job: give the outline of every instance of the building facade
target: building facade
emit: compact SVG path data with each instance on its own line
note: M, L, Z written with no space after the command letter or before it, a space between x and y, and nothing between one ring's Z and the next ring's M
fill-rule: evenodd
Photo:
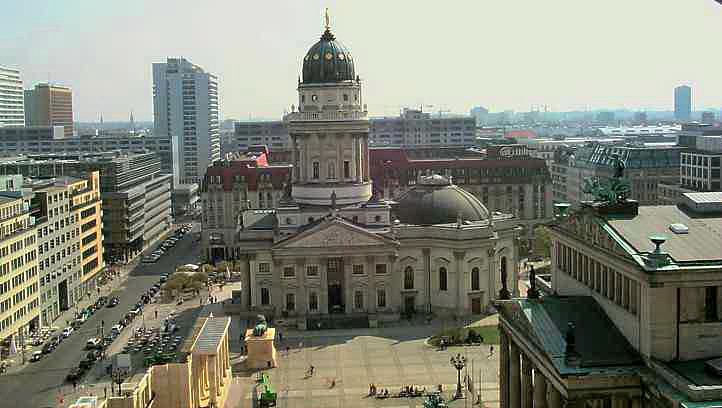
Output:
M218 109L218 84L216 76L207 72L183 58L168 58L166 63L153 63L153 77L154 135L172 139L173 148L173 163L178 169L178 178L173 184L199 183L205 173L205 169L214 161L220 159L220 135Z
M282 196L271 208L264 210L243 210L243 192L233 190L242 183L241 164L209 167L202 188L205 216L210 217L217 197L232 197L236 205L223 207L225 221L235 218L235 222L218 232L204 220L201 245L210 260L233 260L240 267L243 289L236 302L241 309L283 315L295 320L300 328L333 327L335 320L328 315L342 315L372 327L380 320L397 318L401 313L432 312L459 315L482 312L502 287L516 288L520 229L514 215L489 212L477 198L452 183L450 178L439 175L419 176L418 183L391 203L374 193L370 167L369 138L370 124L362 98L362 85L355 73L355 62L349 51L337 42L328 25L321 39L309 49L303 60L302 79L298 86L298 108L284 117L291 139L291 168L258 168L265 176L253 179L271 188L274 184L283 186Z
M422 149L378 148L370 150L371 174L375 189L379 191L382 197L392 200L402 195L417 184L419 177L437 174L451 178L454 184L475 196L489 211L514 214L520 226L524 227L523 238L526 246L531 247L535 227L550 220L553 214L551 177L544 161L530 156L530 151L524 145L490 145L483 151L448 148Z
M38 328L40 323L38 319L40 307L38 273L38 247L34 219L30 215L30 193L19 191L2 191L0 195L0 344L4 354L18 351L29 332Z
M38 155L0 160L0 167L9 174L21 174L27 177L55 177L64 175L82 177L90 171L98 171L100 175L100 185L102 201L104 246L105 254L109 261L130 260L168 232L171 224L171 193L172 175L160 173L160 161L154 153L145 151L90 154Z
M33 195L31 210L37 226L39 279L41 308L40 313L41 325L48 326L64 311L69 309L96 287L96 280L105 265L103 254L102 216L99 172L90 172L85 178L66 177L30 180L23 186L32 189Z
M560 215L550 227L552 244L551 285L552 295L496 302L500 309L501 345L500 349L501 407L591 407L715 407L722 403L722 388L717 360L722 354L722 274L719 261L720 235L716 232L722 221L719 215L722 202L717 203L715 213L701 213L686 206L642 206L629 201L616 204L600 202L588 203L574 213Z
M692 104L691 87L684 85L674 88L674 109L675 119L682 121L687 121L691 120Z
M25 126L24 96L23 85L19 70L4 66L0 66L0 127L7 126Z
M631 198L638 201L641 205L655 205L661 203L657 186L661 183L675 183L679 178L680 156L685 147L655 146L609 146L596 143L564 151L559 151L551 168L552 180L552 199L556 202L566 202L577 205L583 201L592 199L591 195L584 192L586 180L591 178L606 179L612 176L615 171L614 163L617 157L623 164L625 174L630 184Z
M37 84L34 89L25 91L25 123L29 126L64 126L64 137L72 137L74 133L74 121L73 116L72 93L71 88L62 86L46 84Z
M371 147L401 147L410 148L426 146L465 146L470 147L476 145L476 135L475 118L466 116L437 116L417 110L407 109L398 117L370 118L369 140ZM234 141L227 145L225 153L238 152L244 152L258 145L264 145L273 151L290 150L291 144L287 123L283 121L243 121L235 123Z

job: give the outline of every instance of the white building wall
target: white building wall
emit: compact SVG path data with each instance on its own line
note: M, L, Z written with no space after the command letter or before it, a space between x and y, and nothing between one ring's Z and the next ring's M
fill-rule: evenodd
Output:
M3 66L0 66L0 126L12 125L25 126L24 94L23 85L19 70Z

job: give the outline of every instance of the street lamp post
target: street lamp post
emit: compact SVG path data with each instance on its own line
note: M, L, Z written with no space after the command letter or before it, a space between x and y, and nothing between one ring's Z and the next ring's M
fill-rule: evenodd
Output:
M121 396L121 383L122 385L124 378L125 380L125 370L124 370L120 368L116 368L112 373L113 382L118 385L118 396Z
M465 356L461 356L458 352L457 355L450 358L450 363L457 371L457 387L455 395L452 397L455 399L463 398L463 395L460 378L460 374L461 370L465 368L467 360Z

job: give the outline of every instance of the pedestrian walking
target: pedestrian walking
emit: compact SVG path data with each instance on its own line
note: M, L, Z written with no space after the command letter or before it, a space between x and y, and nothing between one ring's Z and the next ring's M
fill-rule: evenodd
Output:
M73 392L75 392L77 388L77 381L75 380L72 381L73 388Z
M279 331L278 335L279 339L279 342L282 342L283 341L283 337L281 332Z
M158 312L159 311L155 310L155 319L158 319Z

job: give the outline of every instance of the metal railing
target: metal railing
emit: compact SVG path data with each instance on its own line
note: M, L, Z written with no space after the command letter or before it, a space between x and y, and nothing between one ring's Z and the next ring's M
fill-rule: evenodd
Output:
M287 114L284 118L285 121L335 121L358 120L364 120L368 119L368 113L365 111L320 111L318 112L294 112Z

